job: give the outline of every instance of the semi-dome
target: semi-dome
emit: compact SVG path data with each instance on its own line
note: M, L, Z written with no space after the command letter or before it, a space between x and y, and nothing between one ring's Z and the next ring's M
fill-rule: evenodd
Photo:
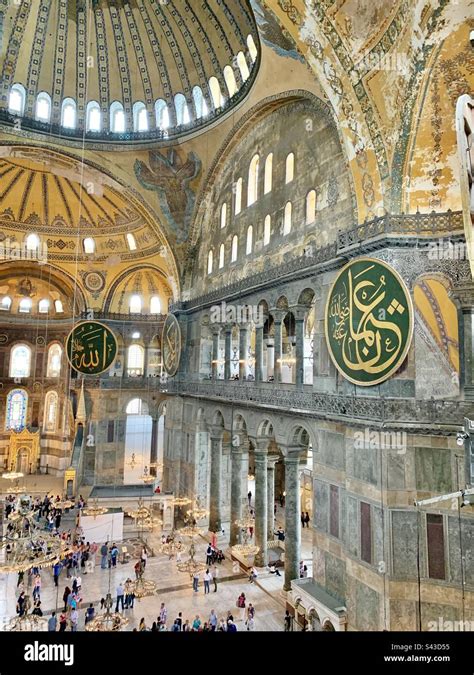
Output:
M11 3L0 20L3 25L3 49L5 56L1 72L0 120L13 123L20 116L23 127L57 135L109 141L167 139L178 136L210 123L236 105L247 93L255 77L259 61L259 40L252 10L247 0L229 3L213 0L198 3L190 0L70 0L66 2Z

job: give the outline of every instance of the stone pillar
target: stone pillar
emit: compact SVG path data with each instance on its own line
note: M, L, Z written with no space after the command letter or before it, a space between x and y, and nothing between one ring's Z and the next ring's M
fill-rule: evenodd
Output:
M267 464L267 540L270 541L274 539L274 524L275 482L275 465L278 460L278 457L268 457Z
M124 343L123 352L123 372L122 377L127 377L128 375L128 347L129 346Z
M149 345L147 342L144 346L144 359L143 376L147 378L149 371L149 364L148 366L149 358Z
M230 519L230 545L232 546L239 543L239 535L240 529L234 522L242 517L242 463L243 457L242 444L242 440L240 436L236 438L236 443L231 445L231 496Z
M158 431L158 419L153 417L152 422L151 447L150 454L150 464L157 462L157 453ZM150 474L156 477L157 473L157 467L150 467Z
M296 341L295 350L295 384L298 386L302 386L304 381L304 327L305 317L307 309L304 307L294 307L291 308L295 318L295 337Z
M214 329L212 332L212 346L211 369L211 373L212 379L218 379L218 370L219 348L219 341L220 329Z
M210 493L210 505L209 528L211 532L219 532L221 529L221 515L220 511L221 491L221 469L222 447L223 430L220 428L213 428L210 433L211 453L211 470Z
M281 370L282 348L282 326L283 320L287 313L285 310L272 310L272 314L274 319L274 382L281 382Z
M259 382L263 381L263 332L264 328L262 323L262 326L257 326L256 329L255 356L255 381Z
M231 370L231 357L232 335L232 326L226 325L224 329L225 333L225 356L224 375L224 379L229 381Z
M268 563L267 552L267 508L268 504L267 489L267 474L268 440L258 439L255 444L255 449L254 453L255 459L255 543L260 548L259 552L255 558L256 565L260 566L264 566Z
M473 308L462 307L462 323L460 327L461 346L460 355L461 385L467 399L472 399L474 392L474 379L473 374L474 356L473 352L474 346L474 312Z
M299 496L300 478L299 462L300 448L296 449L287 449L285 455L285 489L286 493L285 502L285 568L284 590L287 591L291 590L291 581L299 578L299 564L301 557L301 532L300 509L300 500Z
M240 325L239 328L239 380L241 381L245 379L247 373L248 343L248 329L246 325Z

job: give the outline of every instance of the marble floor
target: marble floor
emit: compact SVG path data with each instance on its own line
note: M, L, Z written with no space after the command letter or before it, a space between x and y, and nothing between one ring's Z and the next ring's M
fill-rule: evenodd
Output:
M148 558L145 577L157 584L157 591L153 596L135 600L135 608L123 611L130 621L124 630L134 630L143 616L148 628L156 619L161 602L165 602L168 612L168 629L180 611L184 619L193 620L198 614L203 622L208 620L210 610L214 609L218 617L226 617L228 610L232 611L239 630L246 630L244 622L240 620L240 611L236 606L238 595L243 592L256 609L255 631L282 631L285 608L285 595L283 591L283 576L277 577L264 569L259 570L257 583L250 584L245 573L233 571L226 538L221 536L219 544L226 554L226 560L218 566L219 574L218 589L215 594L211 585L211 594L205 594L201 578L198 593L193 592L191 580L188 574L179 572L174 559L160 553L161 531L145 534L149 546L154 550L155 555ZM91 603L98 609L100 600L110 591L115 603L117 585L129 577L134 578L133 568L137 558L133 556L127 564L118 562L116 568L101 570L98 556L93 574L82 574L82 601L79 613L79 631L84 629L85 608ZM54 586L51 568L43 570L41 599L43 612L47 618L54 609L61 611L64 588L73 581L67 579L65 569L61 573L58 589ZM0 630L5 630L11 617L15 616L17 592L15 574L0 575ZM311 529L303 528L302 533L302 558L308 566L310 576L311 540ZM205 534L195 541L197 560L204 562L207 539ZM276 522L284 524L284 511L278 508ZM73 526L72 515L70 521L64 517L62 525L67 529ZM137 532L132 532L128 526L125 537L136 537L133 541L137 542ZM46 486L41 484L39 491ZM182 555L184 561L188 556Z

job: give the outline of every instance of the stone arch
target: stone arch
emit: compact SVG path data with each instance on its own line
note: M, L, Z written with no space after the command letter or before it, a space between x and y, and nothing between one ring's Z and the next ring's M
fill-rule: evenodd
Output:
M322 631L325 632L335 632L335 628L331 621L329 619L325 619L323 624L322 627Z
M315 296L315 292L313 288L307 287L300 292L298 299L298 304L309 308L312 304Z
M317 449L318 442L317 441L317 437L310 425L300 422L292 424L286 437L286 445L290 447L300 447L303 449L307 449L310 442L314 450L313 451Z

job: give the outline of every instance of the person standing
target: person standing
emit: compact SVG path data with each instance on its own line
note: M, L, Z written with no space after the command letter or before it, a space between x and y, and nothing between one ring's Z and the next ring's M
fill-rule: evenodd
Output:
M238 598L237 603L237 607L241 609L241 620L243 621L245 620L246 608L246 598L244 593L242 592Z
M305 516L304 512L301 512L300 518L302 526L303 529L305 525Z
M71 629L72 633L77 631L78 623L78 613L77 609L73 609L71 612L70 618L71 624Z
M54 583L55 587L58 587L58 582L61 570L61 564L59 560L55 563L55 564L53 568L53 575Z
M160 611L158 621L159 625L165 625L167 620L167 609L165 605L165 603L161 603Z
M204 573L203 575L204 585L204 593L206 594L210 592L210 582L212 579L211 573L210 575L209 570L208 568Z
M59 632L65 632L67 627L67 617L65 613L62 613L60 616L59 624L60 628L59 627Z
M19 596L17 600L17 607L16 607L19 617L23 616L25 612L25 606L26 600L25 593L26 592L22 591Z
M51 616L48 621L48 632L56 632L57 626L57 620L56 613L57 612L53 611Z
M214 592L217 592L217 586L218 570L216 566L215 565L212 571L212 577L214 584Z
M112 547L111 554L111 559L112 567L116 567L117 560L118 554L118 549L115 543L114 543Z
M217 627L217 623L218 621L217 616L214 609L212 609L209 618L209 624L211 628L211 631L216 631Z
M250 491L249 491L247 496L248 498L248 502L250 508L252 496L252 492Z
M292 618L288 610L286 610L284 620L284 630L285 632L289 632L291 630Z
M71 589L67 586L66 586L63 594L64 608L64 610L62 611L66 612L67 610L69 596L71 595Z
M143 568L144 571L146 566L147 561L148 553L147 555L147 550L145 546L143 546L141 553L141 560Z
M310 517L308 512L305 512L305 519L306 527L309 528Z
M193 576L193 590L196 592L198 592L199 579L199 573L196 571Z
M254 630L255 609L251 602L249 604L247 610L247 630Z
M32 596L33 594L33 601L36 601L40 599L41 587L41 578L39 574L38 573L35 577L33 591Z
M116 593L117 593L116 607L115 612L117 613L119 610L119 604L121 604L121 608L123 612L124 606L124 588L121 582L117 587Z
M212 547L210 542L209 544L206 551L206 565L210 565L212 562Z
M101 569L105 569L107 568L108 548L107 544L105 542L101 547L100 551L101 555Z

